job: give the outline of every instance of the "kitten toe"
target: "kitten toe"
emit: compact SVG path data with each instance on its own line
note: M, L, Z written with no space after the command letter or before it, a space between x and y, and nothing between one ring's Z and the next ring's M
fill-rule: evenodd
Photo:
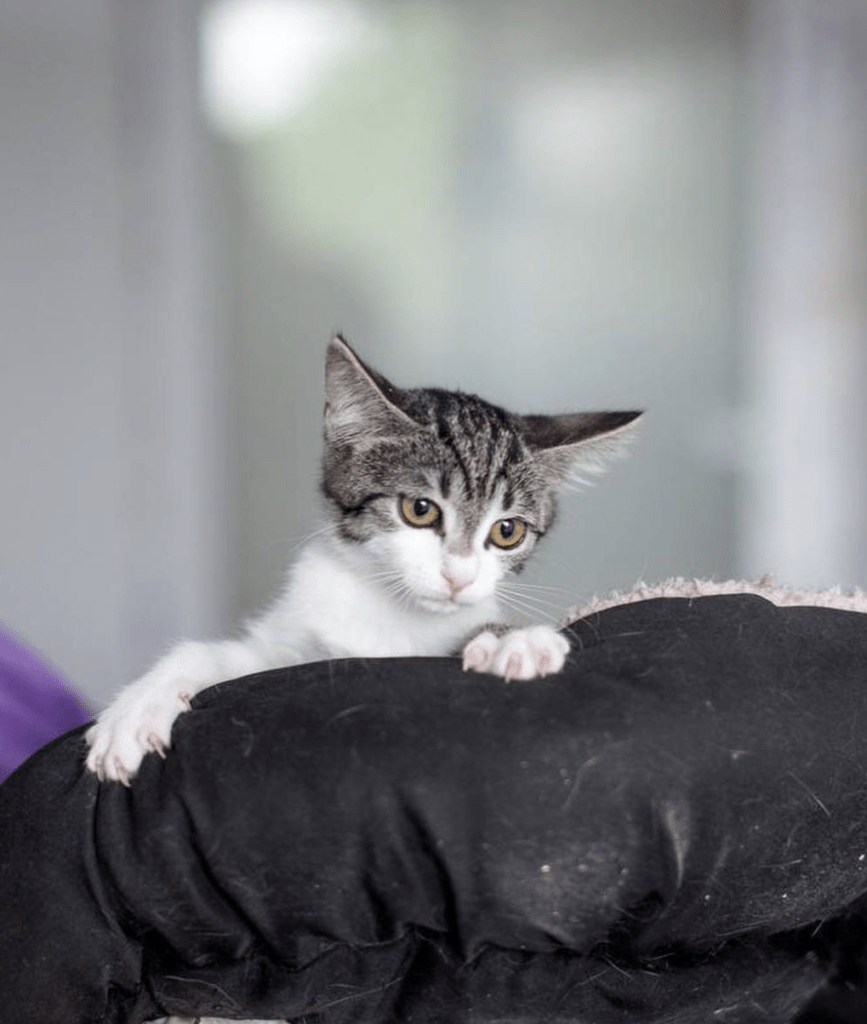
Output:
M568 641L560 633L548 626L538 626L530 629L530 644L534 665L534 675L543 676L557 673L562 670L570 649Z
M487 672L499 646L499 640L494 633L486 630L480 633L467 643L464 649L462 666L464 671Z
M464 650L462 665L463 671L483 671L484 664L487 659L483 651L477 647L469 647Z
M511 653L507 653L501 676L508 682L515 679L530 678L527 674L528 669L525 665L525 659L520 652L514 651Z
M560 634L553 631L549 632L546 627L541 627L547 630L545 634L538 638L535 645L537 673L541 676L557 673L562 669L570 648L567 640Z
M495 658L490 671L507 681L532 679L536 673L533 660L525 637L516 635L519 631L514 634L508 634L503 640L503 645Z

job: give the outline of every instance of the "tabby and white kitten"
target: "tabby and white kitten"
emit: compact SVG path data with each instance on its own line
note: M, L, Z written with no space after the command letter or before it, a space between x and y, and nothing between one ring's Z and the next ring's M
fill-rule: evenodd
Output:
M129 783L147 751L165 755L173 723L197 692L219 682L267 669L327 658L446 655L462 651L464 669L525 680L561 670L569 643L549 625L503 630L497 592L509 575L520 571L555 518L555 493L579 472L596 469L623 445L639 412L610 412L541 416L515 416L472 395L436 389L399 389L361 361L341 337L328 344L325 372L325 443L322 484L329 526L303 548L277 601L237 639L181 643L117 696L87 733L87 766L101 778Z

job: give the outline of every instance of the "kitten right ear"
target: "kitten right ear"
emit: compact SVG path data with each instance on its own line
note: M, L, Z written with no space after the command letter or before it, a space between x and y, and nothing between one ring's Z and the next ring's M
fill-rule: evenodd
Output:
M525 439L529 442L537 460L546 470L552 480L558 485L574 482L584 482L584 474L602 472L610 460L623 454L633 436L637 422L644 415L642 411L633 410L621 412L594 412L557 415L523 416L519 418Z
M401 392L382 375L364 364L340 335L335 335L327 347L325 365L325 436L328 443L356 441L374 436L401 434L418 430L419 426L401 407L403 397Z

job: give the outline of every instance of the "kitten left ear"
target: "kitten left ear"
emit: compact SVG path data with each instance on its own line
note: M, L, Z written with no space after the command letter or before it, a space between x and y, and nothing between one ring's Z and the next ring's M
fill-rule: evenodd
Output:
M546 416L536 415L518 417L523 434L538 460L558 485L580 478L583 473L598 473L603 471L610 460L623 455L634 435L638 419L643 415L642 411L609 412L605 411Z
M361 440L382 434L402 434L419 429L419 425L406 414L401 407L402 393L383 376L363 363L348 344L340 335L335 335L327 346L325 366L325 435L328 442Z

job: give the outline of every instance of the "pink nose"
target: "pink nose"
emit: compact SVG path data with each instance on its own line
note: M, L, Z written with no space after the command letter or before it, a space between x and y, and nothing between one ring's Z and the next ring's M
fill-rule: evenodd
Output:
M444 570L441 570L441 574L448 584L453 594L459 593L462 590L473 580L469 579L456 579Z
M469 558L447 557L441 568L441 574L450 587L453 595L458 593L475 581L478 570L475 558Z

